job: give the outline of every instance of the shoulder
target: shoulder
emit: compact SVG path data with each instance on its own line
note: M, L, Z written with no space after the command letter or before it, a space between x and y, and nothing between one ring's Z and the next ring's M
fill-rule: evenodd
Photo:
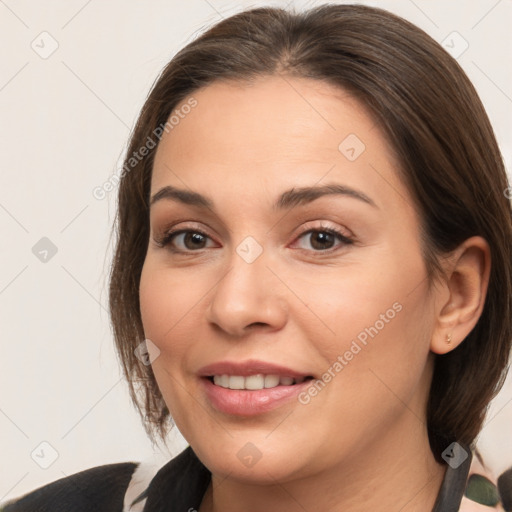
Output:
M139 465L139 462L124 462L98 466L73 474L45 485L8 502L0 505L0 512L57 512L69 510L75 512L89 512L93 510L97 512L122 512L125 493L133 474Z

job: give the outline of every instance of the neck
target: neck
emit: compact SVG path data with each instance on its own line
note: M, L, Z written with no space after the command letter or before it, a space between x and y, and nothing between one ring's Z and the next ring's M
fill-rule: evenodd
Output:
M269 510L277 510L285 512L303 512L307 510L329 510L333 512L366 512L371 509L383 512L431 512L444 477L445 467L435 461L430 449L425 425L410 411L405 410L400 427L393 429L333 467L301 479L282 482L271 482L266 486L249 484L238 481L233 476L223 477L212 474L212 481L205 495L199 512L265 512Z

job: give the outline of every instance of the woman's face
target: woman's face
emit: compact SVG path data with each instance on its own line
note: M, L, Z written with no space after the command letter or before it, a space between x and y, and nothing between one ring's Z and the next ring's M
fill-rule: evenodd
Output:
M264 77L249 85L217 82L193 94L197 102L163 137L156 152L150 194L159 196L150 207L150 240L140 282L141 313L146 337L158 348L152 366L160 389L177 426L203 462L215 474L262 482L299 478L331 468L357 467L357 463L391 454L399 461L400 449L414 442L428 447L424 411L432 369L429 344L434 327L435 292L428 293L425 265L420 251L419 222L410 194L401 182L387 140L364 108L344 91L322 82L296 78ZM155 243L171 231L179 231L164 248ZM171 193L173 188L184 192L181 196ZM200 193L209 206L197 200Z

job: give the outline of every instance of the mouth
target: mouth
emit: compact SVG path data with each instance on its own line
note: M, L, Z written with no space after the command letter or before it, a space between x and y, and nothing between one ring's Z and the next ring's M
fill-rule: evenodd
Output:
M237 390L244 390L255 391L275 388L283 386L292 386L300 384L308 380L312 380L314 376L307 376L295 377L272 374L265 374L261 373L247 376L226 374L206 376L206 377L212 384L226 389Z
M299 403L295 398L309 386L314 376L305 372L263 360L250 359L243 361L219 361L203 367L197 371L205 401L216 411L227 415L241 417L256 416L284 406L291 406Z

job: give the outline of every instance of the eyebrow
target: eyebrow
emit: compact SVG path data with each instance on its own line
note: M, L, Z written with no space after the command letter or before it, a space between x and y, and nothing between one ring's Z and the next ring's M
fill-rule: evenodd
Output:
M372 199L362 192L347 186L336 183L332 183L319 186L302 187L298 188L294 187L282 193L273 205L273 209L277 211L300 206L310 203L320 197L331 195L341 195L354 198L368 204L373 207L378 209L378 207ZM215 209L213 201L209 198L196 192L176 188L172 186L165 186L153 195L150 201L150 207L160 200L172 200L188 205L212 209Z

